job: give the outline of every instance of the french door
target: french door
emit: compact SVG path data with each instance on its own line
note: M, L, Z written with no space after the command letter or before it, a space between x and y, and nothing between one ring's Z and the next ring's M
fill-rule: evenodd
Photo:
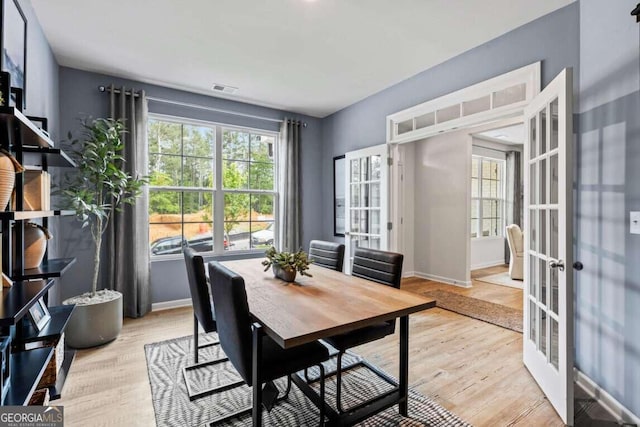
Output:
M359 247L386 250L388 243L387 223L388 213L388 168L387 161L389 147L385 144L347 153L345 157L346 163L345 214L345 258L344 269L345 273L350 274L355 248Z
M565 69L525 108L524 117L528 145L525 149L525 192L527 196L524 204L525 270L523 358L525 364L565 424L573 425L573 297L572 214L572 143L573 139L572 118L572 69Z

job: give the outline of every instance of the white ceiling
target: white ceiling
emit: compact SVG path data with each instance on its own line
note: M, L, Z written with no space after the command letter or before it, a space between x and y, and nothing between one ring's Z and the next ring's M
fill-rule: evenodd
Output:
M32 4L60 65L108 74L216 96L211 87L215 83L239 87L237 93L223 97L323 117L461 53L570 3L572 0L271 0L32 0Z
M492 141L499 142L510 145L519 145L524 144L525 135L524 124L520 123L514 125L488 130L474 134L476 136Z

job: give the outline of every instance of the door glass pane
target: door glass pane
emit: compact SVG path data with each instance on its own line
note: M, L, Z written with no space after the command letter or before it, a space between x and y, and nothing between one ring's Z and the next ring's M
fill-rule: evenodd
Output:
M371 210L370 212L369 210L370 224L369 229L372 234L380 234L380 211L378 210Z
M367 210L361 210L359 214L360 216L360 233L370 233L369 222L369 211Z
M529 300L529 311L530 315L529 322L529 339L536 345L536 331L537 311L537 307L535 303L531 300Z
M539 348L542 353L546 355L547 353L547 315L545 311L541 308L539 308L539 319L540 321L539 325L540 335L538 345L539 343Z
M546 216L546 210L539 210L539 234L538 232L540 242L538 250L539 254L543 255L547 254L546 237L547 237Z
M559 234L558 231L558 209L552 209L549 211L550 215L550 241L549 256L554 259L558 259L558 250L559 252L558 243Z
M550 104L551 118L551 128L550 141L550 145L549 149L552 150L558 147L558 100L557 98Z
M540 287L539 297L538 301L542 303L543 305L547 306L547 270L548 270L547 266L547 262L543 259L538 258L539 272L538 283L539 281Z
M370 183L371 198L370 203L371 201L371 207L380 207L380 184L378 183L372 183L371 185Z
M534 117L530 119L530 158L532 159L536 157L537 134L536 125L536 118Z
M551 307L551 311L558 315L558 285L559 287L558 278L558 269L550 269L550 279L551 299L550 303Z
M537 273L536 275L537 269L537 260L538 258L534 255L529 255L529 292L532 297L537 298Z
M537 211L532 209L531 209L529 214L530 222L529 226L530 230L530 249L537 252Z
M361 236L359 240L359 247L362 248L369 248L369 237L367 236Z
M536 191L538 186L537 183L536 166L535 162L532 164L530 164L530 175L529 184L530 200L530 204L534 204L533 205L537 204L537 191Z
M540 139L540 150L539 155L546 153L547 135L547 117L546 108L540 112L540 133L539 131Z
M357 210L351 210L351 222L350 226L352 234L353 233L359 233L360 231L360 218L359 211Z
M360 205L360 186L357 184L352 184L350 190L351 190L350 201L351 207L359 207Z
M558 353L559 333L558 322L553 318L550 319L551 328L551 332L550 359L553 366L558 370L559 364L559 351Z
M351 236L350 241L350 258L353 258L355 251L358 246L359 242L359 240L358 236Z
M361 158L360 171L361 181L368 181L370 178L370 161L369 157L363 157L365 158Z
M558 163L558 154L553 154L550 159L550 204L558 204L558 180L559 176Z
M376 237L371 237L369 242L370 244L370 248L373 249L380 249L380 238Z
M409 132L413 131L413 119L409 119L402 122L397 123L397 134L400 135Z
M354 159L352 160L351 161L351 176L350 181L353 182L359 182L360 178L360 163L359 159Z
M380 180L381 174L381 156L377 155L373 155L375 156L371 156L371 180Z
M361 184L361 207L370 207L370 203L369 184Z
M540 203L544 205L547 201L546 195L547 185L547 177L546 173L547 165L547 159L541 159L540 162Z

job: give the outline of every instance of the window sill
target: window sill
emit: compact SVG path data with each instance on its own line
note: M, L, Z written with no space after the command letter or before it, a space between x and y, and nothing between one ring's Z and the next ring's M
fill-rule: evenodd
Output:
M263 250L258 250L254 251L239 251L232 253L217 254L209 253L203 253L201 254L206 262L213 261L230 261L244 259L264 258L265 254ZM184 261L184 256L181 254L174 254L176 255L171 255L151 256L151 264L158 262Z
M485 236L481 237L471 237L470 239L473 241L484 241L499 240L503 240L506 238L503 236L489 236L483 237Z

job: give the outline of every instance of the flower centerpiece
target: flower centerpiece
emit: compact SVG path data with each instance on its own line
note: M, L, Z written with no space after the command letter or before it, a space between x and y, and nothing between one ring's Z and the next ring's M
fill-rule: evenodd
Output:
M265 253L267 259L261 262L264 267L265 265L265 273L271 266L275 276L287 282L293 282L295 279L297 271L303 276L313 277L307 271L313 260L309 260L307 254L301 249L294 253L286 252L278 252L272 245Z

